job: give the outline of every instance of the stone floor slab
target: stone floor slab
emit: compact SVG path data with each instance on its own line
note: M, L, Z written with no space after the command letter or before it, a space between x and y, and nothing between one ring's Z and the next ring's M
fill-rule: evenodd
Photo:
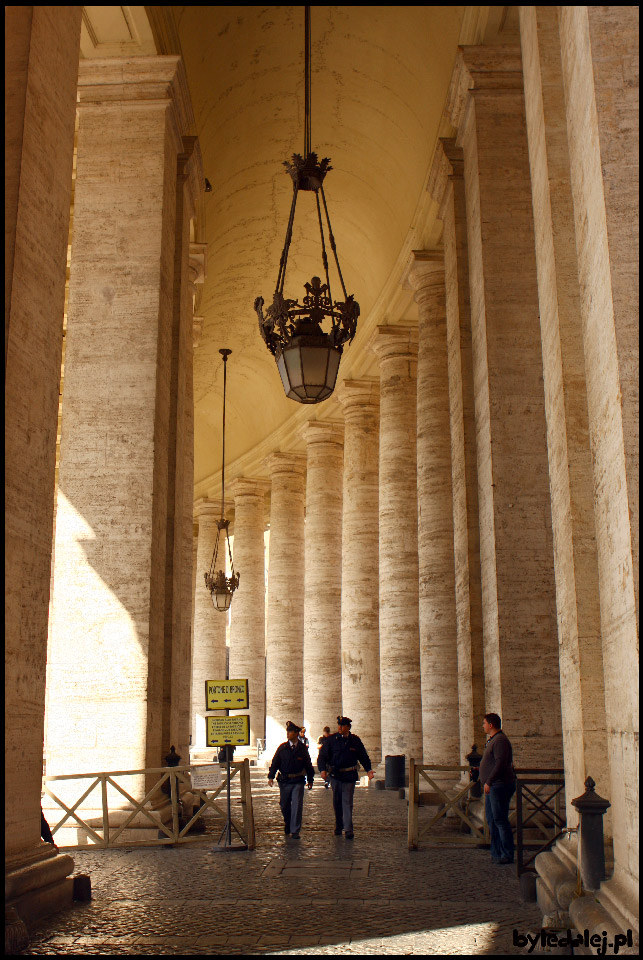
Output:
M359 789L355 795L355 841L335 836L331 793L316 785L306 796L301 839L295 843L284 837L277 793L265 787L265 773L253 772L257 849L225 857L214 852L221 827L214 817L206 821L208 830L202 842L180 846L99 851L88 847L73 852L76 873L90 874L94 899L48 919L33 935L25 954L90 955L256 955L345 954L506 955L524 952L512 945L512 929L524 932L540 929L540 913L535 905L522 903L514 869L492 865L488 850L435 846L409 852L406 840L407 804L394 792Z

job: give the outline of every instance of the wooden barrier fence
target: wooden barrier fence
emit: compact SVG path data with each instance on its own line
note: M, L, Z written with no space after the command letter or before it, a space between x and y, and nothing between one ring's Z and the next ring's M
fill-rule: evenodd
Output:
M215 789L193 788L189 780L190 766L49 776L43 778L43 792L65 812L63 818L51 828L55 843L57 834L71 817L85 832L92 845L101 848L150 845L169 845L207 839L202 835L188 836L189 830L208 809L215 811L223 820L227 821L227 805L217 802L217 798L227 787L227 771L223 764L221 770L221 785ZM256 843L250 777L249 759L230 763L230 780L239 775L242 815L242 824L232 819L234 826L250 849L255 849ZM153 786L141 800L137 800L118 783L116 778L159 774ZM85 821L76 811L99 784L101 793L102 825ZM57 781L92 781L73 804L66 803L57 796L50 785ZM140 823L132 824L137 815L142 815L158 830L159 836L154 839L122 839L126 829L140 829ZM120 806L111 812L122 816L124 811L129 814L119 826L111 824L108 797L108 785L127 800L132 810ZM181 827L180 820L180 786L189 791L201 806ZM157 811L151 807L151 800L157 794L165 796L161 786L169 780L170 821L164 822ZM77 844L57 845L63 849L81 846Z
M447 836L434 834L430 838L431 842L470 846L489 843L486 820L481 827L468 816L470 792L474 785L473 781L457 785L454 792L450 795L436 782L431 774L440 773L453 774L454 779L464 771L468 773L470 769L469 765L464 766L448 765L418 765L411 757L409 775L408 830L408 846L410 850L417 849L420 840L426 840L431 829L451 809L470 833ZM437 811L429 822L420 827L418 821L418 811L421 806L437 807ZM428 783L432 791L420 792L420 777Z

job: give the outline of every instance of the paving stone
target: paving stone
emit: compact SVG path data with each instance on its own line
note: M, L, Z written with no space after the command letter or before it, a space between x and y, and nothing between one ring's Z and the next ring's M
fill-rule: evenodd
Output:
M76 872L90 874L94 899L48 919L32 936L26 955L274 955L301 954L426 955L515 954L522 952L511 944L513 927L522 932L540 928L540 914L535 904L522 904L515 871L491 864L489 850L438 846L408 852L406 837L406 808L392 792L357 789L354 820L359 827L359 847L333 835L334 819L327 791L317 786L305 797L304 826L299 844L285 842L276 792L254 790L257 849L224 857L212 851L220 832L216 819L206 819L208 831L201 842L174 847L98 851L87 848L73 851ZM266 867L275 862L285 863L295 876L267 876ZM351 864L369 862L368 876L356 880ZM322 876L319 864L335 864L338 876ZM266 775L253 771L253 789Z

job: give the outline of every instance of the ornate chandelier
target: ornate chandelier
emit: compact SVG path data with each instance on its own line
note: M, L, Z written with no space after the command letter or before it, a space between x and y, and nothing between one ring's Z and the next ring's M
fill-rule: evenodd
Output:
M228 349L220 349L220 353L223 357L224 371L222 448L222 482L221 505L221 517L217 522L218 530L212 559L209 571L204 574L206 587L210 592L212 601L216 610L224 612L229 609L234 592L239 585L240 575L235 574L234 570L229 538L229 520L224 519L225 497L225 408L227 359L232 351ZM221 534L223 530L230 564L231 577L227 578L225 574L226 554L225 546L222 545L221 569L217 570L217 563Z
M305 6L305 121L304 156L293 154L291 162L283 162L293 181L293 197L272 305L263 313L264 299L258 296L253 304L258 316L260 334L275 359L287 397L301 403L318 403L328 398L334 389L344 344L353 340L360 311L358 303L347 293L339 263L322 181L331 168L329 158L318 159L317 154L311 151L310 88L310 6ZM297 200L300 191L314 192L315 196L322 249L322 262L326 282L316 275L305 286L306 294L301 301L284 298L284 284ZM344 297L344 301L333 301L328 266L328 261L320 201L320 193L328 230L328 235ZM330 320L331 330L325 334L321 325L324 320Z

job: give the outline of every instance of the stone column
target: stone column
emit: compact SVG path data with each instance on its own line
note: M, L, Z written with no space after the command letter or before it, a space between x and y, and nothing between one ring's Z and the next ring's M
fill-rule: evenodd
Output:
M183 137L183 151L178 158L176 212L176 230L170 404L170 436L168 466L168 499L166 541L166 575L163 752L167 752L172 744L186 763L189 755L191 662L192 564L193 447L192 346L195 281L203 279L202 263L193 261L190 234L202 178L198 144L195 137Z
M227 614L215 609L204 580L204 573L209 572L218 533L217 523L221 514L221 505L212 500L201 499L195 503L195 518L198 522L198 529L196 583L194 599L194 638L193 645L191 714L192 722L192 745L199 749L205 748L205 681L226 678L226 636Z
M590 774L597 783L597 792L604 797L610 794L604 720L604 681L601 643L598 566L593 495L592 464L588 430L588 405L578 275L557 9L553 7L520 7L526 112L534 216L547 427L557 605L567 817L568 824L577 824L578 815L570 800L584 793L584 779ZM611 834L610 815L604 818L606 833Z
M47 636L54 502L57 421L65 293L65 273L72 180L72 168L81 7L5 6L6 49L5 72L5 631L6 686L5 691L5 811L6 905L17 909L22 920L29 923L72 902L71 860L40 839L40 798L42 778Z
M382 756L403 754L421 763L423 754L421 701L418 590L417 471L416 467L417 431L416 390L418 336L417 329L405 326L379 326L368 344L378 357L380 369L379 552L379 611Z
M266 729L267 751L271 758L276 746L285 739L285 724L289 719L298 724L303 722L304 553L305 456L289 453L274 453L267 461L271 482L270 537L270 554L268 578L268 614L266 645Z
M307 447L305 549L304 626L304 720L311 743L317 740L327 724L334 730L334 722L342 710L341 643L342 541L342 490L344 425L329 421L311 421L303 431Z
M638 675L638 351L638 67L638 9L631 7L558 8L573 205L587 389L589 437L592 454L600 610L605 684L605 726L608 732L607 752L610 768L609 798L614 826L614 877L601 887L600 899L622 913L630 927L638 926L638 685L632 679Z
M187 92L182 63L179 57L144 57L125 60L83 60L79 67L77 166L67 336L54 569L54 594L49 652L51 688L48 704L47 758L51 773L156 767L162 758L164 639L173 295L175 268L177 155L183 150L182 135L187 133ZM143 782L131 780L132 791L143 790Z
M458 685L458 654L455 595L453 508L451 473L451 454L444 260L442 252L416 251L412 256L408 277L418 308L417 413L417 473L420 649L424 758L427 763L458 764L460 760Z
M458 658L458 694L461 765L466 762L466 756L474 742L479 744L483 735L481 728L485 708L482 605L476 435L469 284L466 207L462 149L453 140L442 138L438 145L429 183L429 191L439 205L439 217L443 223L450 424L454 543L456 623Z
M270 487L268 481L238 477L231 486L235 509L234 560L235 572L240 573L240 584L234 595L231 607L230 658L230 678L247 678L249 682L249 711L241 711L250 714L250 743L248 752L256 756L257 739L265 737L265 573L264 550L264 496Z
M449 99L449 112L463 149L466 191L477 441L486 707L499 713L513 743L516 766L553 766L562 760L560 693L550 501L536 267L520 51L505 45L497 48L465 47L458 54Z
M379 383L367 380L343 382L338 391L338 398L342 404L345 426L342 540L341 647L342 661L342 711L353 720L354 730L362 738L374 766L381 761L380 671L379 664Z

